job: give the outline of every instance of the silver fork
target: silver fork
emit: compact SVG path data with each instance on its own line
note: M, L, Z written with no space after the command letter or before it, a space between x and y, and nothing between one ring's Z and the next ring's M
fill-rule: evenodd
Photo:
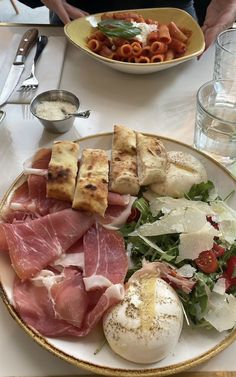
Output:
M48 40L47 36L40 36L37 41L37 44L36 51L35 55L30 74L29 75L23 82L18 90L18 91L22 92L26 92L37 89L39 84L38 80L35 75L35 67L38 60L40 56L48 41Z

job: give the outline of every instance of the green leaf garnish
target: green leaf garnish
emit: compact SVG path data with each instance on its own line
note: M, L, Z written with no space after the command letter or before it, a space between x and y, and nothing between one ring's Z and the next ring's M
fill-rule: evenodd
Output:
M100 21L98 24L98 29L107 36L110 37L115 37L119 38L130 39L141 33L141 29L137 27L134 27L132 23L127 21L121 20L109 19L105 19L107 20Z
M187 195L186 193L184 197L190 200L199 200L205 202L209 201L208 200L210 191L214 188L214 184L210 181L206 181L208 182L202 182L198 184L194 184L191 188Z

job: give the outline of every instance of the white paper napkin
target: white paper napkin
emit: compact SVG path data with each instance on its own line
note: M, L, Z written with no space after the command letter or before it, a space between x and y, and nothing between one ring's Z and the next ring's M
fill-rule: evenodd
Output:
M66 37L49 36L47 44L37 62L36 67L35 74L39 82L38 89L34 91L23 93L17 91L24 80L29 74L30 72L36 50L36 46L33 47L26 59L25 67L18 84L14 91L6 103L17 103L28 104L34 96L42 92L53 89L58 89L60 84L61 74L63 66L66 47ZM0 92L3 87L12 64L22 35L16 33L12 38L10 45L9 43L10 48L6 52L5 57L0 68Z

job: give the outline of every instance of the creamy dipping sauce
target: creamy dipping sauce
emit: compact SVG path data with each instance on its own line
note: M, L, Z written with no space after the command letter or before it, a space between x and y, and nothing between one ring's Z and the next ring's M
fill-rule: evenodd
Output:
M77 108L75 105L69 102L65 101L55 100L57 101L43 101L38 104L36 108L35 114L39 117L46 120L53 120L51 121L58 120L62 120L66 118L68 114L76 112Z

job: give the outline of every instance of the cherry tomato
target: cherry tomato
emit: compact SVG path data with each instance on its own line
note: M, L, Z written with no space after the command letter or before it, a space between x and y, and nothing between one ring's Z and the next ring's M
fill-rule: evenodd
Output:
M200 270L206 273L211 273L215 272L218 268L218 262L217 258L215 254L212 250L208 250L201 252L198 257L195 261L196 264Z
M138 220L140 216L140 211L136 208L132 208L131 211L131 213L127 220L127 223L130 223L134 221L138 221Z
M228 288L233 286L236 285L236 256L231 256L227 262L227 266L226 269L224 273L224 277L225 277L228 283L227 285L229 285Z
M217 256L215 257L219 257L222 256L225 252L225 248L223 246L219 245L216 243L214 243L213 246L212 250L213 250L215 255Z

